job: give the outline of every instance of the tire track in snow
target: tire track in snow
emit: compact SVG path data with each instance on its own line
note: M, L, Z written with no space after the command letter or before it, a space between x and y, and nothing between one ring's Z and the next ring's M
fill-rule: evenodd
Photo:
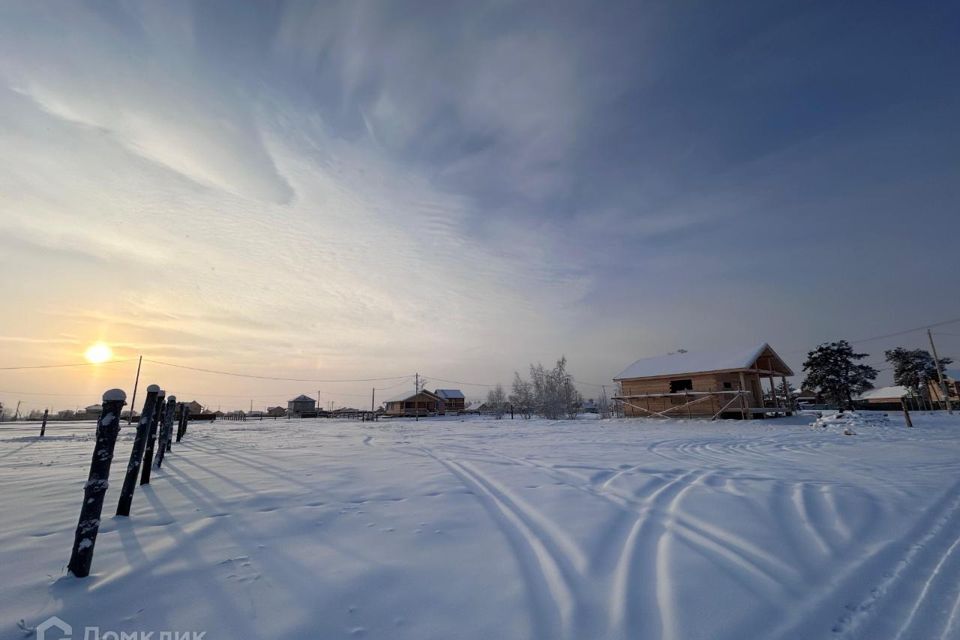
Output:
M571 628L574 605L574 592L567 583L559 564L542 540L514 510L493 490L460 464L440 457L424 448L423 452L443 466L474 492L505 536L512 548L527 587L527 592L532 605L534 633L536 637L546 640L572 637Z
M720 564L724 562L738 565L753 574L760 577L775 589L784 589L795 596L801 595L802 591L796 584L800 574L797 570L752 542L719 526L688 514L674 514L673 519L677 527L676 533L706 558ZM547 472L552 477L562 481L564 485L605 501L631 514L643 517L653 509L649 503L651 499L693 472L683 473L659 486L648 496L641 498L623 495L614 491L600 491L580 476L563 471L551 466L525 459L520 459L502 454L490 452L490 454L521 465ZM615 530L610 537L611 544L603 545L604 550L616 546L617 534ZM635 518L629 529L634 529L639 518ZM709 477L704 478L704 483L709 482ZM619 524L612 528L618 530Z
M830 620L834 620L832 630L836 638L851 638L872 620L877 607L906 578L916 571L924 572L922 554L937 553L931 545L946 530L950 543L956 541L952 536L960 530L960 482L956 482L928 511L929 515L922 518L903 538L889 542L880 549L867 554L829 585L824 585L816 595L793 609L789 620L768 635L773 638L819 637L823 635ZM856 594L862 594L870 583L875 584L857 604L844 605L845 612L836 618L837 602ZM946 621L945 635L955 617ZM884 619L889 620L889 605ZM950 546L945 542L940 549Z
M918 612L927 600L933 584L941 574L943 567L949 560L960 542L960 535L952 543L947 550L934 567L930 575L925 581L923 586L906 619L901 626L894 640L899 640L908 631L914 620ZM949 618L944 633L945 634L949 625Z
M804 482L795 484L792 492L791 499L803 525L824 556L831 556L831 547L824 536L815 523L814 512L808 483Z
M651 513L658 507L665 505L667 514L673 514L682 495L705 477L706 473L693 470L679 476L656 490L648 498L650 508L636 519L626 539L614 572L610 609L610 627L619 629L626 638L674 638L676 623L673 613L666 561L670 553L666 541L668 530L667 523L660 523L659 531L643 536L645 529L653 527ZM654 559L652 572L655 576L653 598L656 606L631 608L631 604L641 600L645 584L642 579L643 559L649 560L651 554Z
M870 622L872 613L888 594L905 589L913 604L904 621L897 632L898 639L907 631L929 590L929 586L942 566L956 547L959 538L954 538L960 528L960 495L949 502L922 536L908 535L902 542L911 539L917 539L891 569L884 573L883 578L857 606L847 608L853 610L839 618L833 630L848 637ZM911 577L918 572L921 576L926 575L919 594L909 595ZM943 533L948 537L949 547L940 554L946 542L937 546L937 540ZM934 564L931 555L938 559ZM905 601L904 597L893 602ZM933 569L928 568L933 563Z
M944 628L939 640L948 640L951 636L951 630L960 623L960 593L958 593L944 627ZM958 635L960 635L960 629L958 629Z
M838 507L832 487L823 485L820 489L824 503L829 513L828 517L830 521L834 523L834 527L842 543L846 544L852 541L853 535L851 530L845 521Z

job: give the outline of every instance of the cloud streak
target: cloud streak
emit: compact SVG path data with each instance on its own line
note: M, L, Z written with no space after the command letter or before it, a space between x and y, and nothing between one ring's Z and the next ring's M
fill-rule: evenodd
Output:
M585 366L581 378L606 381L627 359L723 341L811 343L829 330L816 309L826 301L834 311L830 330L842 333L883 318L906 325L952 312L949 301L932 299L952 270L960 140L950 124L960 101L955 83L943 82L957 48L941 9L918 8L903 28L924 38L881 39L903 16L888 8L860 17L854 7L773 9L761 3L741 3L720 12L710 6L638 6L634 3L440 3L401 7L368 2L235 4L175 2L58 6L6 5L0 19L0 144L17 151L0 156L0 232L5 237L0 295L31 311L7 316L3 333L39 341L0 341L0 355L9 360L58 357L47 337L68 333L80 342L111 339L125 351L151 350L181 362L314 373L319 377L430 369L453 379L505 380L513 368L566 353ZM883 288L904 292L903 304L893 313L875 299ZM853 43L842 25L861 24Z

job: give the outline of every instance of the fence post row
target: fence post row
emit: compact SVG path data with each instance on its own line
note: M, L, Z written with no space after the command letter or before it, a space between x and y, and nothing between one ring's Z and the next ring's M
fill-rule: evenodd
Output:
M164 411L165 391L161 389L158 394L157 399L156 409L153 414L146 442L143 463L141 469L140 485L149 484L154 455L154 448L157 437L158 425Z
M176 397L172 395L167 398L166 406L163 412L158 444L159 446L156 459L156 468L161 468L163 459L169 443L173 420L173 416L176 405Z
M147 389L147 393L139 420L131 453L116 513L117 516L129 516L131 507L150 426L156 409L156 402L160 389L158 385L152 384Z
M120 415L126 399L125 393L119 389L113 389L104 393L101 414L98 420L96 434L96 443L91 463L88 479L84 488L84 498L78 522L68 570L75 576L81 578L89 575L95 544L99 529L104 497L108 487L108 478L120 425Z

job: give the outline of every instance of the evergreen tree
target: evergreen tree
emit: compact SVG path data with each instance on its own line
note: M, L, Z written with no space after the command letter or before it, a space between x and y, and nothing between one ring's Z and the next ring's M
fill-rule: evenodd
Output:
M900 347L885 352L886 359L894 368L894 381L899 385L906 387L913 397L928 397L930 384L938 384L939 380L937 364L932 356L928 351L921 349L910 350ZM944 368L953 362L951 358L940 358L940 366Z
M855 352L846 340L822 344L809 353L803 365L805 376L803 387L816 391L841 408L852 408L853 396L873 387L872 382L877 377L877 371L871 366L857 363L868 355Z

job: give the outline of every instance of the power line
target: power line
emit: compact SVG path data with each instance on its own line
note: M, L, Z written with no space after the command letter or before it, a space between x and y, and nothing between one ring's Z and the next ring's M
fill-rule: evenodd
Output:
M494 387L498 384L478 383L468 382L445 379L425 374L423 377L427 380L432 380L454 384L457 384L465 386Z
M848 340L848 344L855 344L885 339L913 333L919 331L925 331L928 329L960 322L960 317L950 319L892 333L853 340ZM782 351L779 353L788 354L808 353L811 349L796 349L794 350Z
M20 370L39 369L62 368L88 366L104 366L123 363L131 361L133 359L123 359L119 360L114 360L107 362L97 363L89 362L64 364L42 365L16 366L0 367L0 370Z
M955 323L960 322L960 317L951 319L914 328L883 335L849 341L852 344L872 341L895 337L919 331L924 331L928 329Z
M42 396L45 397L87 397L96 398L99 394L95 392L91 393L51 393L31 392L8 390L0 390L0 393L15 395Z
M175 364L144 358L144 361L163 366L195 371L212 374L235 377L265 380L300 382L331 383L345 383L368 382L396 380L408 378L409 376L399 376L375 378L351 379L315 379L293 378L240 373L209 369Z

